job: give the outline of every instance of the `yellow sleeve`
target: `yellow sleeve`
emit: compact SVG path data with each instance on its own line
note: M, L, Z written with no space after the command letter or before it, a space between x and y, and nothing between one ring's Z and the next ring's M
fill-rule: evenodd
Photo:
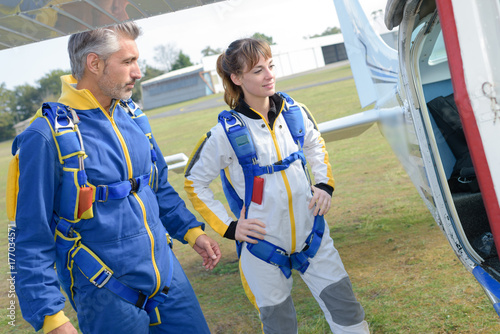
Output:
M202 229L200 226L193 228L188 230L188 231L184 237L184 241L185 239L189 244L192 248L193 247L195 243L197 238L201 235L206 234Z
M6 190L6 196L7 214L9 221L15 221L17 206L17 200L19 189L19 155L16 153L9 164L7 181Z
M49 315L45 316L43 327L43 331L44 333L48 333L53 330L59 327L65 323L70 321L68 317L67 318L62 310L57 313L53 315Z

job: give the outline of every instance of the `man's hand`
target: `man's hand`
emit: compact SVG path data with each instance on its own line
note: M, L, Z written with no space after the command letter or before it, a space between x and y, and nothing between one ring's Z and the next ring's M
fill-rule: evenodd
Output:
M331 206L331 196L325 191L321 189L314 186L311 186L312 191L313 193L313 197L310 202L309 207L309 209L312 209L316 203L316 206L314 210L314 216L321 215L325 215L329 210Z
M261 221L257 219L244 219L245 215L246 209L244 205L240 213L240 218L237 223L236 228L235 235L235 239L239 241L243 241L254 244L259 241L252 238L263 240L266 233L265 229L266 225Z
M206 269L211 270L215 268L221 257L221 252L218 243L211 238L205 234L201 234L196 240L193 248L203 259L203 265Z
M75 334L79 333L77 331L71 323L72 322L67 322L62 325L54 329L47 334Z

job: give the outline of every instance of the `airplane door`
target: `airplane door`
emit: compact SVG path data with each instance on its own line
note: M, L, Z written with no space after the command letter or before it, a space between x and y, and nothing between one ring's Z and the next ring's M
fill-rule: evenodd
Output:
M500 68L498 60L500 53L500 38L497 33L500 29L500 2L496 1L442 0L436 0L450 67L451 79L454 88L455 100L462 122L479 185L497 249L500 249L500 210L498 193L500 188L500 150L497 146L500 141Z

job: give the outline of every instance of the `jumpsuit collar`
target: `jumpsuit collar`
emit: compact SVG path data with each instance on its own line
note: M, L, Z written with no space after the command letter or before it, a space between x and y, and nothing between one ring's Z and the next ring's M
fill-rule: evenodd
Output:
M97 100L91 92L87 89L76 89L77 80L71 75L65 75L61 76L62 88L62 92L58 102L63 103L61 104L69 105L73 108L79 110L87 110L100 109L104 111L104 109ZM116 104L116 100L112 100L111 106L109 111L111 115Z
M277 94L270 97L270 107L268 113L269 124L272 130L274 122L283 108L285 103L284 99ZM252 119L262 119L241 97L238 104L234 110Z

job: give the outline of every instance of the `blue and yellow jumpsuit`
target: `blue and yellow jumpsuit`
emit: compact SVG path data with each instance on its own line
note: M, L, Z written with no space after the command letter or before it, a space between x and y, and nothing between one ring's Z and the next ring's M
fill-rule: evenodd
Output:
M166 299L155 311L158 321L150 325L150 318L144 309L139 308L106 289L94 286L75 265L71 271L71 300L77 311L80 330L84 333L210 333L191 285L169 246L168 234L183 243L193 244L204 226L187 209L183 201L167 180L168 169L161 152L155 142L159 182L156 193L148 186L123 198L93 203L93 218L80 220L73 228L81 235L81 242L113 271L113 277L125 285L151 298L164 290L169 274L174 274ZM16 290L23 316L36 330L54 328L54 323L67 321L62 311L65 302L54 267L56 252L54 240L54 226L58 223L61 205L65 205L61 193L62 166L58 158L58 149L48 122L43 118L38 118L13 142L12 153L17 154L19 173L15 227ZM79 126L87 156L84 161L89 184L94 186L112 184L150 173L152 164L150 142L143 132L116 100L107 114L88 90L76 90L76 80L71 76L64 76L60 103L73 107L80 120Z

